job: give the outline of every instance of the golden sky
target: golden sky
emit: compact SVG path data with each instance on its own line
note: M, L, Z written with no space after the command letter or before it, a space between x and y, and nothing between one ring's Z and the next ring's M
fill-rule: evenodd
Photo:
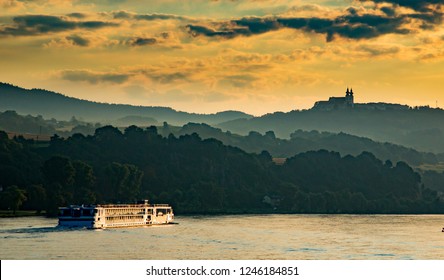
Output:
M79 98L102 102L155 106L168 106L178 110L202 113L209 113L227 110L238 110L257 115L278 111L310 108L315 101L344 95L347 86L353 87L356 102L385 102L418 105L443 106L444 52L443 0L349 0L288 1L284 0L100 0L96 1L76 0L0 0L0 81L28 88L43 88Z

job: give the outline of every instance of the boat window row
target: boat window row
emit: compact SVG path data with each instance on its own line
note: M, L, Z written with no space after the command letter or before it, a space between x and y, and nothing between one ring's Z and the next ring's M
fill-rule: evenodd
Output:
M65 208L59 210L59 216L70 216L74 217L89 216L93 216L97 214L102 215L108 216L112 216L116 215L117 216L124 215L128 216L135 215L153 214L153 208L131 209L125 208L119 209L115 208L107 209L103 209L99 210L95 208ZM156 208L156 216L161 216L167 214L172 214L171 206L167 208Z
M139 220L143 219L143 215L134 215L132 216L118 216L106 217L106 221L124 221L135 220Z
M153 213L153 209L152 208L140 209L118 209L112 208L110 209L105 209L105 215L124 215L143 214L151 214Z
M59 210L59 216L70 216L74 217L87 216L94 216L95 212L96 214L96 209L89 209L73 208L69 208L67 209L63 209Z

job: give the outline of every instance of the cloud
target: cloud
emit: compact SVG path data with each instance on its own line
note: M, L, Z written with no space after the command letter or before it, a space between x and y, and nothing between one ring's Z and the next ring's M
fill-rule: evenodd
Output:
M94 84L105 82L119 84L126 82L130 78L131 74L121 73L106 73L94 72L87 70L66 70L61 72L61 78L67 80L75 82L86 82Z
M112 72L98 72L90 70L67 70L61 71L59 76L63 79L71 81L76 81L87 82L93 84L103 83L105 82L109 83L122 84L130 80L137 80L145 82L151 81L157 84L164 84L166 85L176 83L183 81L190 82L192 76L197 70L191 66L183 69L178 69L180 65L171 65L167 67L157 67L151 66L127 68Z
M27 36L59 32L80 29L95 29L112 26L119 26L116 23L100 21L74 21L68 20L63 17L44 15L25 15L21 16L17 16L13 18L13 24L9 26L0 27L0 36L4 35L15 36Z
M169 84L174 82L188 80L190 76L191 75L183 71L164 72L160 71L154 72L146 71L142 71L148 78L156 82L163 84Z
M361 45L356 48L356 50L370 54L372 56L392 55L395 54L399 53L401 51L400 47L396 46L392 46L374 45Z
M154 20L168 20L173 19L180 20L187 19L186 17L170 14L146 14L144 15L135 15L134 18L138 20L145 20L149 21Z
M236 88L250 88L254 82L258 80L259 78L249 74L240 74L238 75L228 75L226 76L220 81L222 85L225 84L232 86Z
M132 47L141 47L150 46L148 47L154 46L158 49L164 48L165 49L182 49L183 45L179 38L172 32L161 31L161 32L153 34L153 32L149 32L150 34L143 32L138 32L131 37L121 40L121 45L124 45Z
M224 28L220 30L216 30L209 27L198 25L192 25L190 24L186 26L186 28L187 32L194 37L196 37L200 35L203 35L207 37L214 37L233 38L242 35L247 36L251 35L251 33L248 29L244 28Z
M402 13L397 13L396 7L383 6L368 10L362 8L358 9L353 7L348 8L341 14L329 17L305 16L288 16L289 13L285 16L244 17L227 21L219 21L195 23L186 25L186 31L193 37L201 36L210 37L216 37L228 39L232 39L239 36L251 36L279 30L286 28L300 30L309 33L325 34L327 42L331 41L337 36L350 39L366 39L378 37L387 34L408 34L417 31L414 27L408 25L414 21L420 21L418 27L423 30L432 29L436 26L442 23L443 14L437 10L429 10L430 4L438 4L444 1L432 0L427 1L407 1L410 5L404 4L404 6L412 7L416 8L416 12ZM393 3L397 1L372 1L375 2ZM319 8L310 6L310 9L319 10ZM293 7L292 10L299 11ZM425 2L421 4L416 2Z
M125 11L116 11L118 12L113 12L112 14L115 19L127 19L131 18L136 14Z
M116 19L127 19L144 20L148 21L161 20L172 20L170 19L179 20L188 20L189 18L187 17L171 14L153 13L155 14L140 14L124 11L117 11L112 13L113 17Z
M392 4L397 6L401 6L413 9L414 10L423 12L427 12L433 9L433 6L438 5L442 5L444 4L444 0L371 0L371 2L378 3L385 3ZM370 0L359 0L359 1L363 2L367 2Z
M24 8L24 3L20 2L22 1L12 0L0 0L0 7L1 7L5 9L16 10L23 8Z
M85 47L89 45L90 43L90 41L89 40L78 35L70 35L72 36L67 36L66 39L72 41L73 44L79 46Z
M395 9L392 7L384 6L383 8L382 6L380 10L388 16L391 17L395 16Z
M103 5L107 6L115 4L119 4L124 3L129 1L127 0L93 0L95 1L87 0L76 0L76 2L87 4L89 4L93 3L99 5Z
M109 37L104 34L100 34L93 32L83 32L79 33L75 33L67 34L66 36L62 36L54 35L50 40L43 44L43 48L49 48L64 49L67 51L73 51L77 48L100 48L104 51L104 48L110 48L121 45L120 41Z
M276 30L281 29L281 25L276 19L272 18L248 17L249 18L243 18L238 20L234 20L231 22L238 26L245 27L241 30L248 30L250 34L248 35L257 34L261 34L265 32Z
M74 18L82 19L86 17L86 14L82 13L81 13L75 12L77 13L71 13L66 15L66 16Z
M384 34L393 33L397 33L404 34L410 31L401 27L405 21L402 17L393 19L382 16L372 15L346 15L335 19L317 18L244 18L232 21L218 30L209 27L197 25L186 25L188 33L195 37L201 35L209 37L222 37L228 39L240 36L249 36L256 35L285 28L296 29L311 33L316 33L325 34L328 42L333 40L335 34L343 37L353 39L373 38Z
M157 39L155 38L149 38L135 37L137 38L133 38L128 41L131 46L140 46L153 45L157 43Z

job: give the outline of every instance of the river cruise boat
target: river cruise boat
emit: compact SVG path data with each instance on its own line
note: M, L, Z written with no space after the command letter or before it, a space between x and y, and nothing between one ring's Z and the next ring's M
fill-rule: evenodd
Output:
M67 227L84 227L94 229L125 227L134 227L156 225L174 223L174 214L171 206L167 204L149 204L147 199L143 201L135 204L116 204L94 205L72 205L68 207L59 207L59 221L57 225Z

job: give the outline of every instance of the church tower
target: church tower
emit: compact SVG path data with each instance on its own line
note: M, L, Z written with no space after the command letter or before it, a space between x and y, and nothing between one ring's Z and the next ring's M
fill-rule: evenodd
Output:
M354 89L350 88L350 91L348 87L347 87L345 99L345 103L346 107L352 107L350 108L354 107L354 95L353 90Z

